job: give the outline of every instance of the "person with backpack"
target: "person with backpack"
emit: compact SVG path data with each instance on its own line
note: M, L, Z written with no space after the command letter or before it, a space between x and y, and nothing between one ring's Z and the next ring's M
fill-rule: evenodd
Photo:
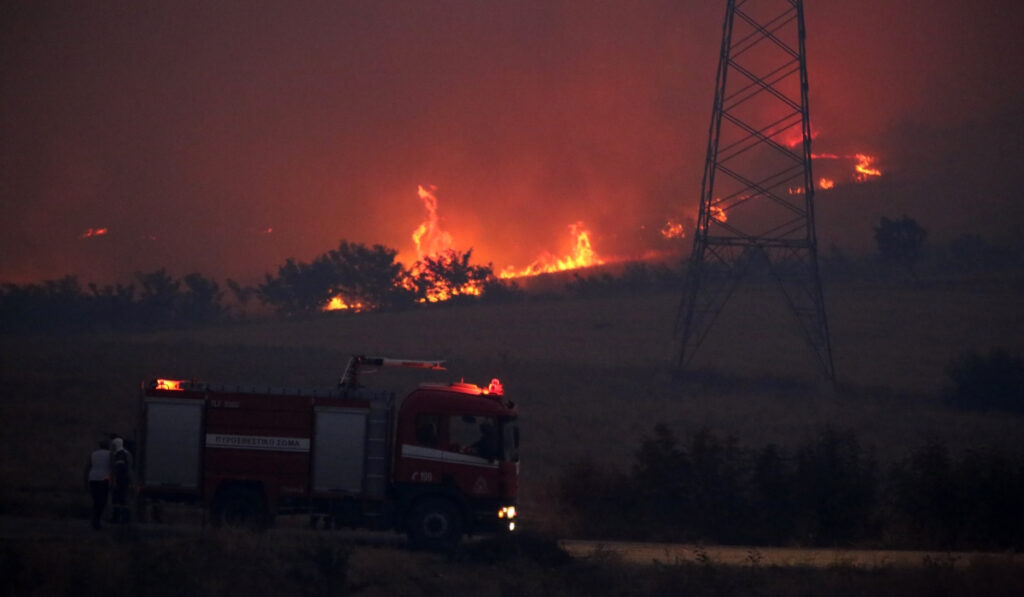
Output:
M132 484L132 471L133 465L131 453L124 446L124 439L117 437L111 441L110 456L110 468L113 512L111 521L116 524L127 524L130 519L128 500L129 491Z
M111 472L111 454L107 440L101 440L98 448L92 452L86 466L85 480L93 502L91 524L94 529L99 529L101 525L101 519L108 502Z

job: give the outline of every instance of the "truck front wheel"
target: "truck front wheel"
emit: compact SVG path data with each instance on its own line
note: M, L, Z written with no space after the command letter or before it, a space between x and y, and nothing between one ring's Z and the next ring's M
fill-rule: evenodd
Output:
M265 527L267 523L267 514L263 498L255 489L240 487L230 487L218 493L212 507L212 521L215 526L244 527L256 529Z
M409 523L408 533L410 541L415 547L429 549L447 549L457 547L462 535L462 517L452 502L444 499L435 498L425 500L419 503L413 508Z

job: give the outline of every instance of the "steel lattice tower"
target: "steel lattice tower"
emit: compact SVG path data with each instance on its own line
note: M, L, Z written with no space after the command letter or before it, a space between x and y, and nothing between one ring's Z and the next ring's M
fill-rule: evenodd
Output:
M802 0L728 0L725 19L697 224L677 324L678 368L686 368L742 278L756 272L769 275L778 285L828 378L835 380L828 327L819 275L813 205L814 187L812 169L803 5Z

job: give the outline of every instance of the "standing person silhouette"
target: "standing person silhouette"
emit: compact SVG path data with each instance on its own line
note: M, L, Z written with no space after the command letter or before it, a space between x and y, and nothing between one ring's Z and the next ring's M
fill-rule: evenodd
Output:
M101 440L97 449L92 452L85 468L85 480L93 502L91 524L94 529L99 529L101 525L101 519L106 507L109 494L111 471L111 453L109 449L107 440Z
M130 518L127 500L130 487L132 483L132 455L124 446L124 439L117 437L111 441L110 458L110 463L112 486L112 500L113 512L112 522L116 524L127 524Z

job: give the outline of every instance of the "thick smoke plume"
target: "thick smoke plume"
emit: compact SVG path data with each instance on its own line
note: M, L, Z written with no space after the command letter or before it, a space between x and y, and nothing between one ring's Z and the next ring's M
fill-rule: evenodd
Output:
M410 233L423 221L418 185L437 185L441 224L457 245L498 269L529 264L542 250L561 255L571 248L566 226L585 220L600 255L624 258L672 248L659 233L668 221L691 222L699 196L724 2L483 1L440 2L186 2L126 3L6 2L0 9L0 233L0 281L25 282L75 273L87 279L108 280L159 267L252 279L290 257L308 259L346 240L389 245L410 256L414 251ZM939 230L1003 234L1019 225L1020 140L1019 106L1024 96L1021 50L1022 12L1010 1L906 3L805 1L815 149L835 153L871 152L891 178L889 187L835 189L820 197L821 242L870 237L870 221L899 207ZM1008 211L995 225L970 207L980 197L988 211ZM868 221L862 233L829 222Z

